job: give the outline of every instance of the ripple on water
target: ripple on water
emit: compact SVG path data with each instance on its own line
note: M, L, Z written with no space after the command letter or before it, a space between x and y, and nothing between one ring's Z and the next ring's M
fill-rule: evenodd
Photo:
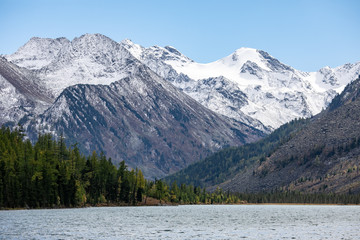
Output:
M0 239L210 239L307 239L360 239L358 224L360 220L360 208L356 206L271 206L262 205L257 206L239 205L235 206L193 206L126 208L122 207L77 209L5 211L0 211Z

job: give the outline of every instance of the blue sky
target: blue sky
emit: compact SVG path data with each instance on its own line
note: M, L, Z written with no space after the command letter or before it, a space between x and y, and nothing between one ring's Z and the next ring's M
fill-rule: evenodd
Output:
M171 45L195 61L205 63L217 60L230 54L240 47L249 47L264 50L284 63L304 71L315 71L325 66L335 67L347 63L354 63L360 61L360 1L356 0L254 0L250 1L232 0L180 0L176 1L164 0L133 0L121 1L101 0L97 1L87 0L0 0L0 54L6 54L13 53L33 36L54 38L59 37L66 37L71 40L86 33L101 33L117 41L127 38L145 47L156 45L162 46Z

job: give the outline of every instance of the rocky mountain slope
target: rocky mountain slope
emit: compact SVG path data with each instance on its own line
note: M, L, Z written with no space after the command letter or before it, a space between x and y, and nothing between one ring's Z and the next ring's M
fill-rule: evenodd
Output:
M136 57L154 71L207 107L221 114L240 120L264 130L269 129L274 129L291 120L297 118L310 117L317 114L329 104L332 98L344 88L346 84L355 79L360 72L360 63L354 64L348 64L332 69L327 67L311 73L299 71L282 63L264 51L248 48L240 48L230 55L214 62L205 64L197 63L188 58L172 47L163 48L156 46L145 48L133 43L129 40L124 40L121 44L126 48Z
M303 130L297 134L289 141L283 145L260 165L255 170L254 178L263 181L262 188L269 189L275 186L280 186L285 185L289 188L295 190L337 192L345 193L350 192L360 192L360 175L359 173L360 161L359 155L360 151L360 100L359 96L360 92L360 77L345 88L345 90L333 101L328 109L315 117L311 123Z
M360 128L359 124L360 114L360 77L345 88L343 92L333 100L328 109L309 120L296 121L283 126L264 139L256 143L237 148L224 150L183 170L169 179L183 181L185 176L189 176L185 182L195 182L213 186L212 189L217 186L237 192L259 192L283 189L310 192L335 192L339 193L360 192L360 176L359 172L360 162ZM197 169L206 169L210 171L201 178L191 178L189 173ZM223 172L215 170L228 165Z
M52 106L41 115L36 122L28 125L40 129L51 125L51 130L58 133L62 133L68 142L80 142L84 152L89 153L90 149L102 151L116 163L124 159L130 167L140 167L148 178L159 178L179 170L196 161L225 146L241 145L245 143L254 141L262 137L263 133L244 124L214 113L179 91L145 66L139 65L132 73L130 77L124 78L109 85L97 85L81 84L66 88L60 95Z
M9 62L4 58L0 57L0 125L10 121L11 122L17 122L25 116L37 114L42 112L51 105L53 101L52 97L47 93L45 88L34 75L29 71L27 69L21 68Z

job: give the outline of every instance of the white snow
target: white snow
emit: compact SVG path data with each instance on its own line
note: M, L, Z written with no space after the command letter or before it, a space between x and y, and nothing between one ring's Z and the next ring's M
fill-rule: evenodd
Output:
M6 58L10 61L16 64L21 67L24 67L30 69L40 69L45 66L51 63L59 52L65 45L69 44L69 40L65 38L51 39L47 38L43 38L33 37L23 46L18 49L18 51L11 55L7 55Z
M251 79L242 78L240 74L240 69L248 60L255 63L266 71L270 70L264 63L260 58L258 52L257 54L256 49L246 48L240 48L230 55L217 61L205 64L193 62L189 61L185 63L172 60L166 61L165 62L173 67L176 71L187 75L191 78L195 80L203 79L211 77L218 77L223 76L243 86L248 85L251 81Z
M347 84L358 77L360 70L360 63L354 64L346 64L333 69L327 67L315 72L308 73L299 71L285 65L279 67L280 62L270 62L272 57L266 58L256 49L248 48L240 48L232 54L217 61L209 63L197 63L184 56L179 57L166 49L159 47L146 48L127 42L126 48L135 56L157 73L167 79L174 79L174 73L170 72L172 68L179 74L184 74L196 81L176 81L172 83L205 106L218 113L244 121L243 113L260 121L265 125L274 129L295 118L304 117L309 117L318 113L327 106L336 93L340 93ZM240 107L231 100L232 96L225 100L224 97L220 97L219 93L225 90L221 87L217 88L199 87L198 82L204 79L222 77L234 83L248 98L248 103ZM274 97L270 99L266 96Z
M261 128L259 121L273 129L295 118L304 117L309 117L318 113L327 106L336 93L340 93L346 85L358 77L360 73L360 63L348 64L334 68L325 67L316 72L301 72L281 63L271 56L252 48L240 48L233 53L217 61L209 63L197 63L180 53L173 47L163 47L156 46L145 48L126 39L119 43L99 34L87 34L70 41L64 38L52 39L33 38L15 53L5 57L9 60L20 66L35 70L38 76L52 93L57 97L66 87L78 84L103 84L108 85L115 81L132 74L134 62L140 61L156 73L167 80L206 107L216 112ZM203 81L207 79L212 81Z
M128 47L132 49L128 49L131 53L132 55L138 59L140 59L142 54L144 50L144 48L139 45L134 43L129 39L124 39L126 40L123 40L120 44L128 46L130 46Z

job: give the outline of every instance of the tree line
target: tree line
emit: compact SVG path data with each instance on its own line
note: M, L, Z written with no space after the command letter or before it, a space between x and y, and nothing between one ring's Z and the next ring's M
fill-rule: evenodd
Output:
M64 139L61 135L57 140L50 134L39 135L37 140L33 145L24 135L21 127L12 131L8 128L2 127L0 131L0 208L41 208L64 207L79 207L89 205L109 204L120 205L132 205L147 204L150 198L156 199L162 203L191 204L203 203L207 204L216 203L235 203L240 202L239 198L232 194L226 194L220 190L210 193L201 188L183 184L179 186L174 182L170 185L162 180L149 181L145 179L140 169L129 169L123 160L117 168L103 153L98 154L94 151L90 156L84 156L80 152L77 144L67 147Z
M238 193L237 197L248 203L261 204L273 203L276 204L287 204L291 203L296 204L360 204L360 194L345 194L323 193L305 193L297 191L278 190L276 191L267 192L259 193Z
M0 131L0 209L13 208L41 208L94 206L99 205L142 205L151 204L155 198L157 203L172 204L223 204L246 203L323 203L360 204L360 194L309 194L297 192L279 191L268 193L233 193L217 188L214 192L209 192L204 188L183 183L179 185L174 181L170 183L163 180L157 180L153 181L145 179L140 169L129 169L123 160L117 168L103 153L98 154L94 151L89 157L80 153L77 144L67 147L63 137L60 136L57 140L50 134L39 135L37 141L33 144L26 138L20 127L12 131L8 128L2 127Z

